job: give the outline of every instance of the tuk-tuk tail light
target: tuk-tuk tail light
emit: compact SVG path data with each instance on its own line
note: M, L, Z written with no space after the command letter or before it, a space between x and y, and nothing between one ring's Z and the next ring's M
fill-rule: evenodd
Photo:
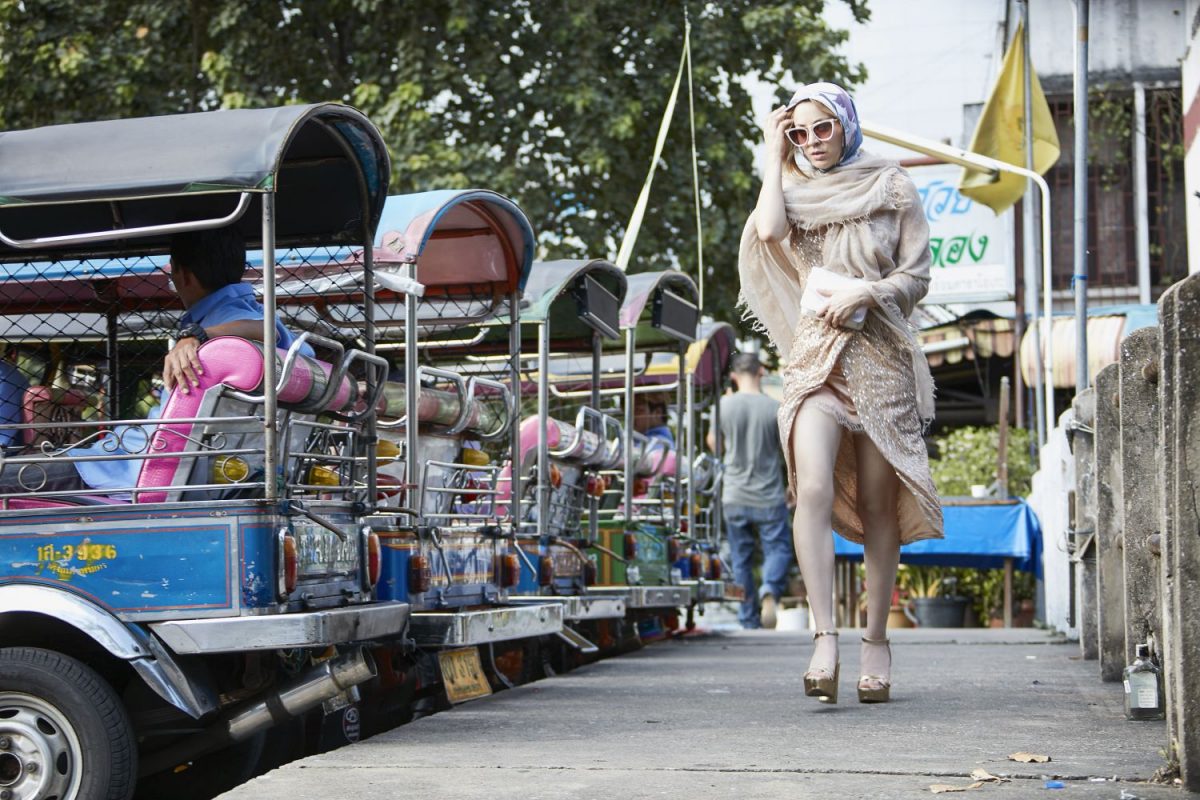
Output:
M495 579L502 588L508 588L518 585L520 576L520 559L515 553L507 553L496 557Z
M285 530L280 530L278 536L278 549L279 569L277 589L280 601L285 600L295 590L298 580L298 553L295 538Z
M539 559L539 584L542 586L550 586L554 581L555 573L553 557L548 556L541 556Z
M410 558L408 567L409 589L409 594L420 594L429 590L432 582L432 574L429 559L422 554L415 554Z
M369 586L373 588L377 585L381 572L382 560L380 539L377 533L368 530L366 538L367 570L367 575Z
M680 541L674 537L670 537L667 544L668 552L668 561L673 564L681 558L682 554L682 547Z
M628 560L636 559L638 552L638 542L636 534L632 533L625 533L623 540L623 556Z

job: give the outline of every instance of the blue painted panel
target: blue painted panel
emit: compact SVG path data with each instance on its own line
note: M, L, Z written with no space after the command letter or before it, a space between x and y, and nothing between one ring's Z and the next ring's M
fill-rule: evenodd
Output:
M240 529L241 547L240 565L242 570L241 581L242 606L248 608L266 608L275 606L279 569L275 529L269 524L242 525Z
M517 586L510 589L510 593L516 595L535 595L540 593L539 576L536 571L539 566L540 557L546 552L546 547L530 544L523 544L522 548L527 558L530 563L526 564L525 558L520 561L520 578ZM534 568L531 571L530 564Z
M382 601L398 601L409 602L409 563L415 552L415 548L394 534L381 533L381 575L376 587L377 598Z
M379 600L396 600L411 603L413 610L426 610L448 606L480 603L487 596L497 594L493 576L496 552L495 542L487 537L442 533L442 548L436 548L430 541L418 542L416 535L380 532L382 551L381 576L376 588L376 595ZM409 576L410 561L418 551L426 558L431 574L431 590L422 594L412 593Z
M161 520L132 527L92 527L84 532L80 527L50 534L7 530L0 535L0 581L18 579L65 586L119 612L232 609L234 605L232 586L237 577L231 575L231 551L235 546L233 524L204 519L191 524L184 520Z

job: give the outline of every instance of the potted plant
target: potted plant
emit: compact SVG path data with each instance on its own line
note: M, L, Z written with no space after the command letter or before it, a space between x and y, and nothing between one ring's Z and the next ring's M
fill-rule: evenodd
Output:
M898 587L893 590L887 625L888 629L903 628L912 628L917 623L909 608L910 598L904 589ZM865 626L868 600L865 588L858 597L858 612L860 625Z
M963 627L968 599L957 593L957 578L952 571L937 567L927 566L901 565L898 577L898 585L911 599L912 612L920 627Z

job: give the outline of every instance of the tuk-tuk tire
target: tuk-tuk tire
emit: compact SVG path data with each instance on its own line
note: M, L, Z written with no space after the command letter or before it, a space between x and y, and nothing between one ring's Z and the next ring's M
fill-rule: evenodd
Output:
M23 779L34 780L46 775L47 771L62 771L59 764L37 764L37 773L27 767L36 761L25 747L53 747L60 733L74 739L77 746L79 782L78 797L128 800L135 790L137 771L137 748L129 717L112 687L92 669L75 658L42 648L15 647L0 649L0 752L13 761L6 767L11 768L19 763ZM33 725L22 725L22 718L27 718Z

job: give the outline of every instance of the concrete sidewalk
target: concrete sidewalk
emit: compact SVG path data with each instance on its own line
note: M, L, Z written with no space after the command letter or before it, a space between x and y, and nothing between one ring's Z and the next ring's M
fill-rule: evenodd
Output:
M856 633L842 632L841 704L828 707L802 695L801 675L812 648L806 634L765 631L718 633L662 643L434 715L349 747L285 766L224 796L229 798L297 800L397 797L512 799L621 797L714 798L925 798L933 784L969 785L975 768L1012 780L970 791L970 796L1008 798L1037 797L1179 799L1194 796L1172 787L1145 783L1162 764L1165 723L1125 721L1120 684L1101 684L1095 663L1078 660L1078 647L1035 630L945 630L894 632L895 700L888 705L859 706L853 693L859 659ZM1049 755L1050 764L1024 764L1006 760L1018 750ZM1045 789L1048 776L1064 781L1064 790Z

